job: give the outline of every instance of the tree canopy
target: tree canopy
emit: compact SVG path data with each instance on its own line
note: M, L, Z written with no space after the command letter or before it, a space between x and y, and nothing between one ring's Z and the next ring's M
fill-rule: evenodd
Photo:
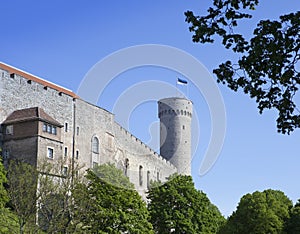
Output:
M137 192L133 189L123 188L127 186L133 188L131 184L127 184L128 179L123 175L121 171L110 164L111 165L101 165L92 170L88 170L86 177L87 183L78 184L73 191L75 195L75 205L76 207L75 214L82 224L81 230L85 230L86 233L153 233L151 222L148 222L149 214L145 203ZM121 178L114 178L111 176L116 175ZM120 184L115 184L116 180L120 182ZM114 183L110 180L113 179Z
M242 197L239 203L236 211L229 217L227 222L220 232L222 234L242 234L246 233L253 234L284 233L285 228L285 224L289 217L289 213L292 203L290 199L282 192L277 190L273 190L269 189L262 192L257 191L251 194L247 194Z
M11 207L16 216L19 227L20 233L24 233L27 227L35 228L35 218L37 210L37 202L38 198L37 194L38 172L35 167L29 164L20 161L16 161L12 160L9 164L8 173L8 187L7 189Z
M150 188L148 195L149 203L148 208L150 212L150 219L156 233L164 234L165 233L193 233L201 234L216 233L225 220L217 208L210 202L205 193L202 192L195 189L191 176L175 175L169 178L168 182L160 185L156 184Z
M286 227L286 232L289 234L296 234L300 233L300 200L298 200L298 201L295 205L291 210L290 214L290 218L287 222Z
M300 85L300 73L299 69L300 49L300 11L295 12L279 16L279 20L261 20L257 25L253 32L252 38L247 39L243 34L238 32L237 28L239 21L251 18L251 13L260 2L257 0L213 0L213 6L207 10L208 14L204 16L197 16L191 11L185 12L186 20L190 25L189 30L193 33L192 40L197 43L215 43L214 36L220 36L223 46L239 56L237 61L228 60L222 63L213 71L217 77L217 81L227 85L231 89L235 91L241 89L252 98L256 100L260 114L267 109L274 109L278 111L277 124L278 133L289 134L296 128L300 128L300 113L295 98Z

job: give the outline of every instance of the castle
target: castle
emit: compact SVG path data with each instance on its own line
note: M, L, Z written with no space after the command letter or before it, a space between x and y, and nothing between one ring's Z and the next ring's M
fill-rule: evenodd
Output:
M175 173L190 175L191 171L190 165L191 161L191 132L192 102L184 98L175 97L158 100L158 116L160 120L160 154L154 151L144 143L121 126L114 119L114 114L102 108L87 102L71 91L33 75L3 63L0 63L0 145L4 162L16 158L26 161L37 166L40 160L47 160L55 163L61 161L65 162L60 171L62 175L68 173L71 165L83 165L83 171L96 165L110 162L115 164L130 180L140 194L144 194L148 188L151 180L156 181L165 181L168 176Z

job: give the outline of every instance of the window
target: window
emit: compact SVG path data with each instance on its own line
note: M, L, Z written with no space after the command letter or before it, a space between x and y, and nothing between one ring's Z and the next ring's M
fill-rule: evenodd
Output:
M64 157L67 157L68 153L68 148L66 146L64 149Z
M57 131L55 126L52 126L52 134L55 135L57 134Z
M79 126L78 128L77 126L76 131L77 137L79 134Z
M157 172L157 181L160 182L160 174L161 173Z
M97 137L93 137L92 140L92 152L95 153L99 153L99 141Z
M143 167L141 166L139 166L139 185L142 186L143 184Z
M47 130L47 124L45 122L43 125L43 132L46 132Z
M149 190L150 186L150 171L147 171L147 187Z
M129 159L127 157L125 160L125 166L124 170L125 168L124 172L125 176L128 176L129 163Z
M6 127L6 135L13 135L13 125L9 125L7 126Z
M184 126L183 124L182 129L185 130L185 125Z
M64 128L65 128L65 132L68 132L68 123L66 121Z
M51 159L55 158L54 157L54 152L53 148L48 147L47 150L47 157Z
M62 169L62 174L63 176L67 176L68 172L68 167L66 166L65 165Z
M79 152L80 151L76 150L76 155L75 156L77 160L79 157Z
M43 123L43 130L42 128L43 132L47 132L47 133L55 135L57 134L57 130L56 126L51 125L46 123Z
M3 159L8 159L9 157L9 150L5 149L3 152Z
M97 162L93 162L92 167L95 168L99 165L98 164Z
M52 132L52 126L51 125L47 125L47 132L51 134Z

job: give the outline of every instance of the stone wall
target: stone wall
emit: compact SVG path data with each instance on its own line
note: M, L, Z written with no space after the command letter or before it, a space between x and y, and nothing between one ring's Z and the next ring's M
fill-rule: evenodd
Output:
M31 107L39 107L43 109L55 119L63 125L67 123L68 127L67 133L65 127L62 128L61 139L65 146L72 150L73 108L73 97L38 83L29 80L23 77L15 74L12 78L8 72L0 68L0 124L6 119L6 117L14 111L19 109L23 109Z
M114 121L114 115L104 109L86 102L79 98L75 98L67 94L15 74L12 76L6 71L0 68L0 123L4 121L14 110L38 106L64 126L61 130L61 141L56 141L39 136L35 141L39 151L35 153L39 159L51 160L53 162L64 161L66 165L70 163L73 157L78 164L83 166L83 170L90 168L95 164L100 164L111 162L124 171L141 195L145 197L145 193L150 180L159 180L163 181L170 175L178 171L172 164L155 152L133 135ZM51 146L54 150L54 159L47 159L47 148ZM95 151L93 142L96 138L98 140L99 148L98 152ZM67 156L64 155L65 148L67 148Z

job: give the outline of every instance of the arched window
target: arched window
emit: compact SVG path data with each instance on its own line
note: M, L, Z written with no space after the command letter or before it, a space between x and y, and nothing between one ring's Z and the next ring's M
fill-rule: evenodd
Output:
M94 136L92 139L92 152L95 153L99 153L99 139L98 138Z

